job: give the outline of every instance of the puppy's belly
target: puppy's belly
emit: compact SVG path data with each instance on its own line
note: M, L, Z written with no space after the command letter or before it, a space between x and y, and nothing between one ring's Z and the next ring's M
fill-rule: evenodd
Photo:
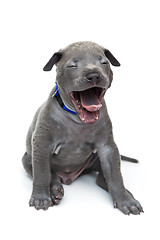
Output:
M92 160L91 156L90 156L80 169L77 170L72 172L57 172L57 173L61 178L62 182L67 185L71 184L83 171L88 166Z

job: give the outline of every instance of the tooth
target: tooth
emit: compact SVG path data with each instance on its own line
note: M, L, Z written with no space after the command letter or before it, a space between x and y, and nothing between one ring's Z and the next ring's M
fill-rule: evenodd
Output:
M83 114L81 118L83 120L81 121L85 121L84 115Z

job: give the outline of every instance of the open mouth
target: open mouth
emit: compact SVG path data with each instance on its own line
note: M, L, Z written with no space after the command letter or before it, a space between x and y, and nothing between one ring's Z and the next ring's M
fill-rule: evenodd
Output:
M95 87L82 91L74 91L70 93L71 99L75 107L79 114L81 120L85 123L93 123L97 121L99 117L99 111L102 106L101 102L105 92L105 88Z

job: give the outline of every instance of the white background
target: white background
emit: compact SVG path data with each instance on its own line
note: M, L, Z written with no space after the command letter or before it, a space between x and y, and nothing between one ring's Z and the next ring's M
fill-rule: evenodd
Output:
M159 228L159 207L160 191L159 184L160 156L159 152L160 120L159 108L160 76L159 72L160 54L160 37L159 33L160 27L159 0L115 1L116 0L80 1L42 0L12 1L1 1L0 12L1 35L0 40L0 75L1 87L0 91L1 115L0 121L1 147L0 197L1 239L71 239L140 239L151 238L155 240L160 238ZM43 72L42 69L54 52L73 42L89 40L102 45L109 49L122 65L118 68L112 67L114 74L114 80L112 86L106 94L106 100L109 112L113 125L115 139L121 153L139 159L140 164L122 163L122 172L126 186L142 204L145 213L137 216L125 216L119 211L113 208L110 196L95 184L95 175L87 175L80 178L71 185L65 187L65 196L60 205L52 208L47 211L37 211L33 208L29 208L28 203L32 189L32 182L27 176L22 168L21 159L25 151L25 137L35 111L47 97L54 84L55 78L55 68L50 72Z

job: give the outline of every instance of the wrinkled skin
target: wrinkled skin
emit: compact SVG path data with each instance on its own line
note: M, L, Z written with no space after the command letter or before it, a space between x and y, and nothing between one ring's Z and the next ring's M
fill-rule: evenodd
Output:
M48 99L38 110L35 115L27 136L27 149L23 159L23 165L29 175L33 176L33 189L30 201L30 206L34 206L37 209L42 209L46 210L49 207L59 203L64 194L62 183L71 184L79 175L93 171L98 171L97 184L111 194L114 206L118 208L125 214L140 214L143 210L140 204L129 191L125 189L120 169L120 155L117 147L113 139L112 126L103 97L106 91L110 87L113 76L112 71L110 68L110 63L118 67L120 64L109 51L94 43L88 42L80 42L71 45L54 54L44 68L45 71L50 71L55 63L57 67L57 76L56 81L59 87L59 93L65 105L71 110L77 113L76 115L62 109L57 100L53 95L55 88L51 91Z

